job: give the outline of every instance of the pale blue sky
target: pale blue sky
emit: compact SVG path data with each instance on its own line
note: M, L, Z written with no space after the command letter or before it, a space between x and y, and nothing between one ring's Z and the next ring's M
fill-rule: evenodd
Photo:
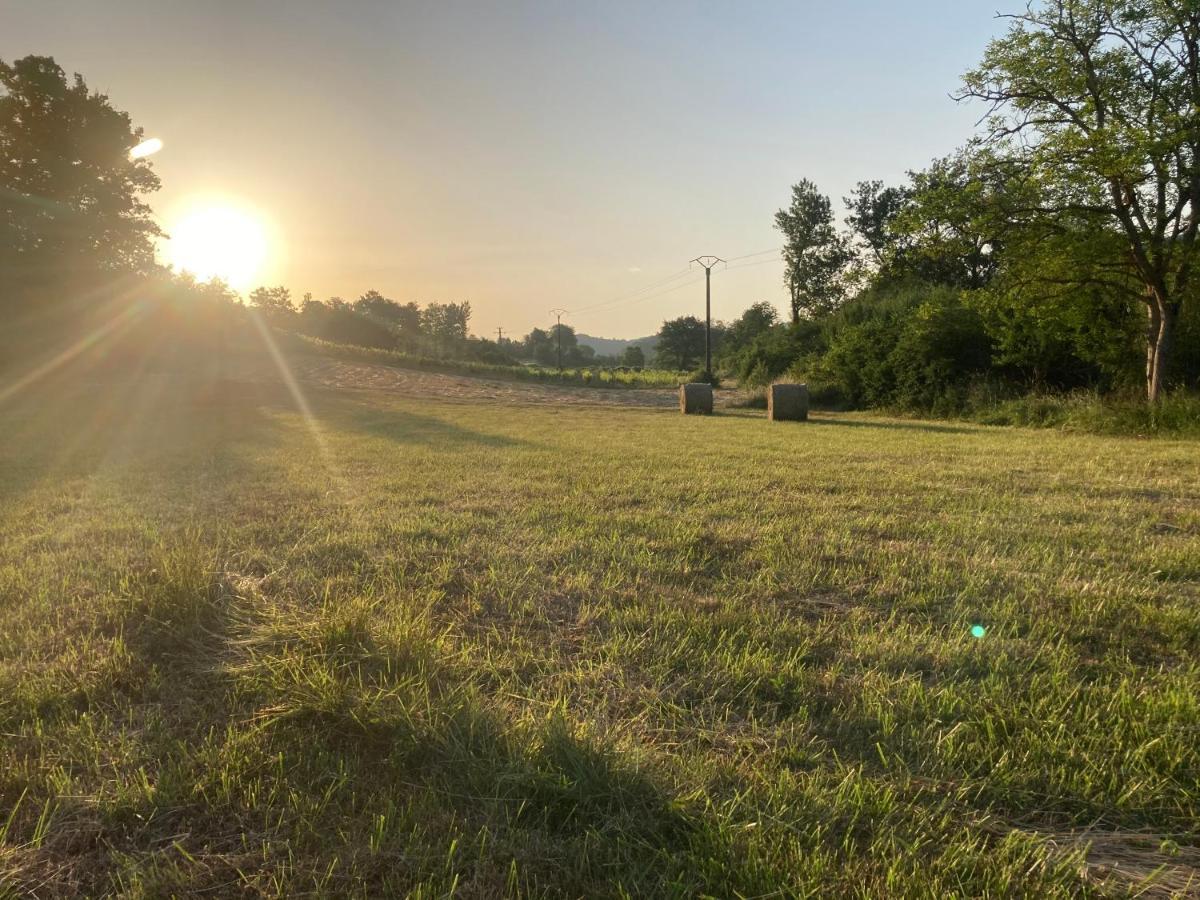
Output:
M167 146L155 160L165 188L151 202L166 225L196 197L228 197L269 215L281 252L263 277L301 292L352 298L373 287L401 301L471 300L474 331L520 334L546 323L550 306L579 309L626 294L681 270L698 253L734 257L779 245L771 220L795 180L809 177L837 201L860 179L892 180L965 142L982 110L948 98L1002 25L995 18L996 0L686 3L436 3L215 0L0 0L0 58L49 53L110 97ZM655 331L663 318L704 311L702 284L566 317L583 332L632 338ZM714 315L727 319L758 299L784 304L780 263L772 262L714 274Z

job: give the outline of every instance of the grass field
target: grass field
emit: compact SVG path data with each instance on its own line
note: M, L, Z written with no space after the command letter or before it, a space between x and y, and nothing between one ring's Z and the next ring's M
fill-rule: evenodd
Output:
M132 386L27 391L0 409L0 893L162 895L663 896L769 897L1196 896L1200 884L1200 445L838 416L770 425L752 411L695 419L657 410L443 404L365 392L311 395L312 421L269 389L181 393L163 379Z

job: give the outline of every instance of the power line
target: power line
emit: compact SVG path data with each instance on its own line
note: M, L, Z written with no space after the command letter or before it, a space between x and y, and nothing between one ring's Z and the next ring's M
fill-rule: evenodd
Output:
M730 259L725 262L732 262L753 257L761 256L768 253L781 252L781 248L777 247L769 249L730 258Z
M584 315L592 314L596 312L609 312L619 307L634 302L641 302L657 298L696 284L705 279L697 278L692 280L676 285L670 287L648 295L628 298L622 302L614 304L606 309L602 310L590 309L586 312L576 313Z
M616 296L612 298L582 307L574 311L574 314L579 314L603 307L616 304L654 290L680 278L695 270L689 267L646 285L639 289ZM760 256L770 253L780 252L780 248L776 247L764 250L733 257L725 262L733 262ZM731 268L739 268L735 266Z
M578 313L591 310L633 298L641 294L667 284L691 272L691 268L686 268L667 277L654 282L634 291L619 295L613 298L583 307L574 312Z
M737 265L727 267L726 271L730 270L767 264L782 261L782 256L774 258L744 263Z
M633 302L642 302L658 298L695 284L704 279L693 279L673 285L671 283L694 271L694 267L689 267L650 283L636 290L574 310L572 314L578 316L591 315L598 311L607 312ZM776 247L733 257L724 262L735 262L741 260L750 260L769 253L780 253L782 248ZM738 265L726 266L726 269L735 269L778 261L776 258L751 262L744 262Z

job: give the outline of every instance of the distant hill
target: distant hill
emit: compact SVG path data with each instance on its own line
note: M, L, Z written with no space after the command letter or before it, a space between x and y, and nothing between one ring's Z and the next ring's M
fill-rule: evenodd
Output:
M576 336L579 344L591 347L597 355L610 356L620 355L628 347L634 345L641 346L647 357L651 356L657 341L657 337L653 335L636 339L618 339L595 337L577 332Z

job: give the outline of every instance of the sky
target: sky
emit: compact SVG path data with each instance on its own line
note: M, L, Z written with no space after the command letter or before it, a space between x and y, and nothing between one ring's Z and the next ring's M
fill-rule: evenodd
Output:
M633 2L438 2L275 0L0 0L0 59L47 54L105 94L165 147L152 160L164 186L149 202L168 233L191 210L218 203L249 210L265 224L270 251L256 282L287 285L295 295L354 299L370 288L402 302L471 302L473 334L517 336L553 321L551 307L570 310L563 320L589 335L632 338L654 333L665 318L704 313L703 272L647 289L681 272L695 256L747 257L713 273L713 318L732 319L751 303L766 300L787 309L778 254L748 255L780 247L772 216L801 177L814 181L842 213L841 200L860 179L891 182L964 144L983 111L950 97L1002 25L995 17L998 0L865 0L719 3Z

